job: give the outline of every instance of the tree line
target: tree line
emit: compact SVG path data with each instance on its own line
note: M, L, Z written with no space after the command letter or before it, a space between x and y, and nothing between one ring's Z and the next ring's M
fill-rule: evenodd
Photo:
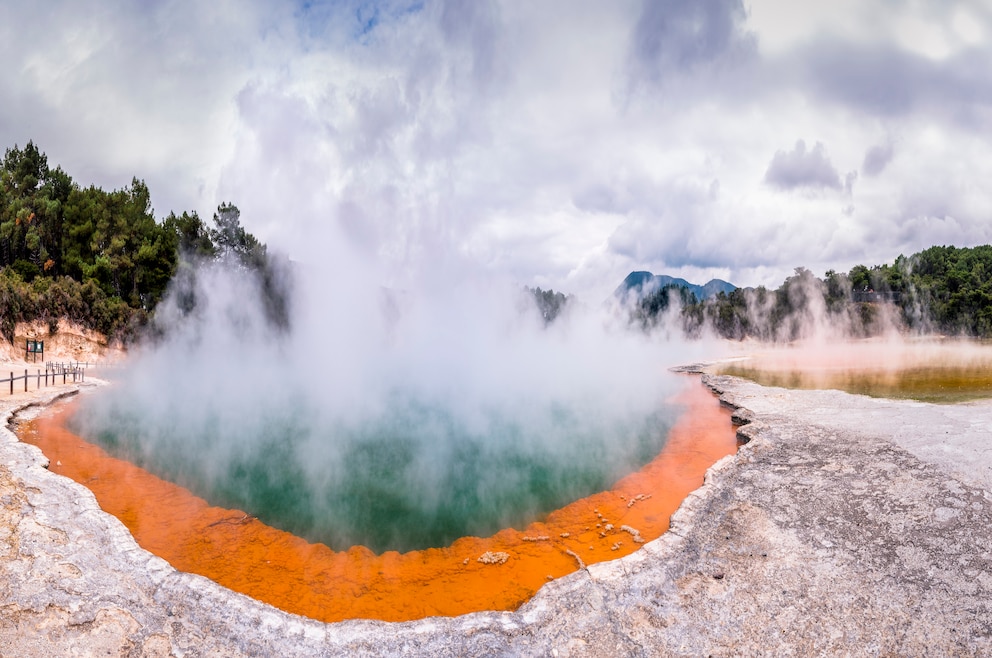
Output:
M42 320L54 331L61 317L125 342L136 336L145 325L181 266L205 260L221 260L267 274L272 273L266 247L240 225L240 211L231 203L221 203L209 227L195 212L171 213L160 223L154 216L146 183L135 177L127 187L108 192L93 185L84 188L59 166L50 168L46 155L30 140L24 148L7 148L0 169L0 334L12 342L16 322Z
M125 188L109 191L76 183L60 166L50 168L46 155L31 141L23 148L7 148L0 167L0 335L12 342L16 322L42 320L55 332L60 317L127 342L146 327L171 282L182 311L189 312L196 306L195 272L200 263L212 261L251 272L256 277L269 320L276 328L289 326L289 295L282 266L268 254L265 246L243 228L236 205L221 203L208 226L195 212L170 213L161 223L153 216L147 184L136 177ZM822 279L801 266L774 291L763 287L739 289L700 301L688 289L669 285L640 297L629 310L631 324L647 330L674 316L687 336L698 336L707 328L729 339L796 340L818 324L834 324L853 336L873 335L893 321L903 330L992 337L992 245L973 247L934 246L888 265L855 266L847 274L829 270ZM529 290L546 324L552 322L573 300L559 292L538 289Z
M872 266L856 265L847 274L829 270L822 279L801 266L776 289L742 288L704 300L697 299L688 289L667 286L642 297L629 310L631 323L649 329L661 321L662 314L676 303L678 319L686 335L697 336L708 327L721 337L737 340L752 338L767 341L789 341L806 337L817 328L830 327L851 337L867 337L891 328L918 333L935 333L986 338L992 337L992 245L972 247L934 246L907 257L901 255L891 264Z

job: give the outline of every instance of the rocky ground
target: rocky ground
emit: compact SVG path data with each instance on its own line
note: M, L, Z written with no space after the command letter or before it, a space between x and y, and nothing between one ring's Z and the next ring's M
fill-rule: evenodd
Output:
M672 531L624 559L595 565L549 584L516 613L483 613L398 624L362 621L325 625L283 613L173 568L137 547L122 525L99 510L89 490L47 471L41 454L4 431L0 448L0 656L100 655L105 656L539 655L563 656L898 655L992 655L992 401L949 406L872 399L831 391L795 391L760 387L737 378L702 376L747 423L739 431L750 443L712 468L705 484L674 516ZM0 413L8 415L28 399L0 397ZM28 396L43 403L60 393L50 389Z
M44 370L46 361L62 363L81 362L106 364L122 360L126 353L122 345L114 341L110 341L100 333L87 329L81 325L64 320L59 320L54 334L48 323L39 321L28 323L21 322L15 325L13 343L7 342L6 338L0 338L0 368L14 367L15 372L19 372L26 367L33 373L38 368ZM25 350L27 340L44 341L44 354L27 354Z

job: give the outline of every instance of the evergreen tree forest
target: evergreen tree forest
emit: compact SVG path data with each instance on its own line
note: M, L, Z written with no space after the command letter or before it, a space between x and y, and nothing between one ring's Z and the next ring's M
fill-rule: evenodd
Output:
M683 299L680 318L687 334L698 335L707 325L722 337L734 339L754 338L767 341L788 341L806 337L812 326L828 324L853 337L871 336L890 328L918 334L935 333L956 336L992 338L992 245L972 247L934 246L908 257L901 255L890 265L856 266L846 274L831 270L821 279L801 266L778 289L740 288L707 300Z
M161 223L153 216L147 184L136 177L123 189L109 191L76 183L59 165L51 169L46 156L32 141L23 148L7 148L0 167L0 335L12 342L16 322L42 320L54 331L61 317L125 342L135 337L148 321L181 264L211 259L228 259L248 268L267 271L266 248L242 228L236 206L221 203L210 228L194 212L170 213Z
M270 323L284 329L289 321L287 280L262 243L242 227L238 207L222 202L208 226L195 212L171 213L159 222L154 216L146 183L135 176L127 187L111 191L79 184L59 166L50 167L46 155L31 141L24 147L8 147L0 164L0 336L12 342L16 323L41 320L54 332L63 318L127 343L149 326L156 307L173 281L180 309L188 311L195 307L195 271L200 264L211 260L255 275ZM992 245L974 247L934 246L908 257L900 255L891 265L856 266L847 273L828 271L822 279L801 266L776 289L740 288L701 301L685 287L665 286L638 299L629 310L631 325L647 331L675 318L687 336L697 336L708 330L726 338L786 341L804 337L814 323L833 323L852 336L871 336L896 323L898 330L991 338L992 334ZM552 323L574 301L558 291L528 289L546 324Z
M534 302L541 316L545 326L547 326L554 322L563 311L565 311L572 298L560 292L556 292L552 290L544 290L539 287L535 288L525 288L525 290L531 294Z

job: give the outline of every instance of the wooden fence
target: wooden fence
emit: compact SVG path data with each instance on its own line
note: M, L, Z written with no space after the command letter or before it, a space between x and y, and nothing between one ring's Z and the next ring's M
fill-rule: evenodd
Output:
M47 361L46 368L53 371L61 372L64 370L78 370L95 369L114 368L119 366L119 363L113 362L90 362L82 361L57 362Z
M47 364L43 373L39 368L33 375L25 368L24 374L15 376L14 372L10 371L10 378L0 379L0 390L4 390L2 384L9 383L9 394L15 394L15 382L23 381L24 392L28 392L30 380L35 380L36 390L42 388L42 382L45 387L57 385L60 378L62 384L73 383L85 381L85 368L68 364Z

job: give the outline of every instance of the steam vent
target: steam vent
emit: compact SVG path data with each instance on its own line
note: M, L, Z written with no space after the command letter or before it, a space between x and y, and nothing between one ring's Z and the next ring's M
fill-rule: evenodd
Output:
M338 551L275 529L239 509L221 508L114 456L67 430L98 389L95 380L4 397L0 402L24 442L4 431L2 464L4 613L0 619L0 652L4 655L88 654L103 655L751 655L771 651L805 655L987 655L992 649L992 566L987 533L992 524L992 459L988 441L992 404L988 398L953 404L871 397L837 390L765 387L737 375L681 375L674 403L681 411L658 455L605 490L571 502L520 528L504 528L486 537L460 537L444 547L376 553L360 546ZM81 388L83 397L42 410L61 397Z

